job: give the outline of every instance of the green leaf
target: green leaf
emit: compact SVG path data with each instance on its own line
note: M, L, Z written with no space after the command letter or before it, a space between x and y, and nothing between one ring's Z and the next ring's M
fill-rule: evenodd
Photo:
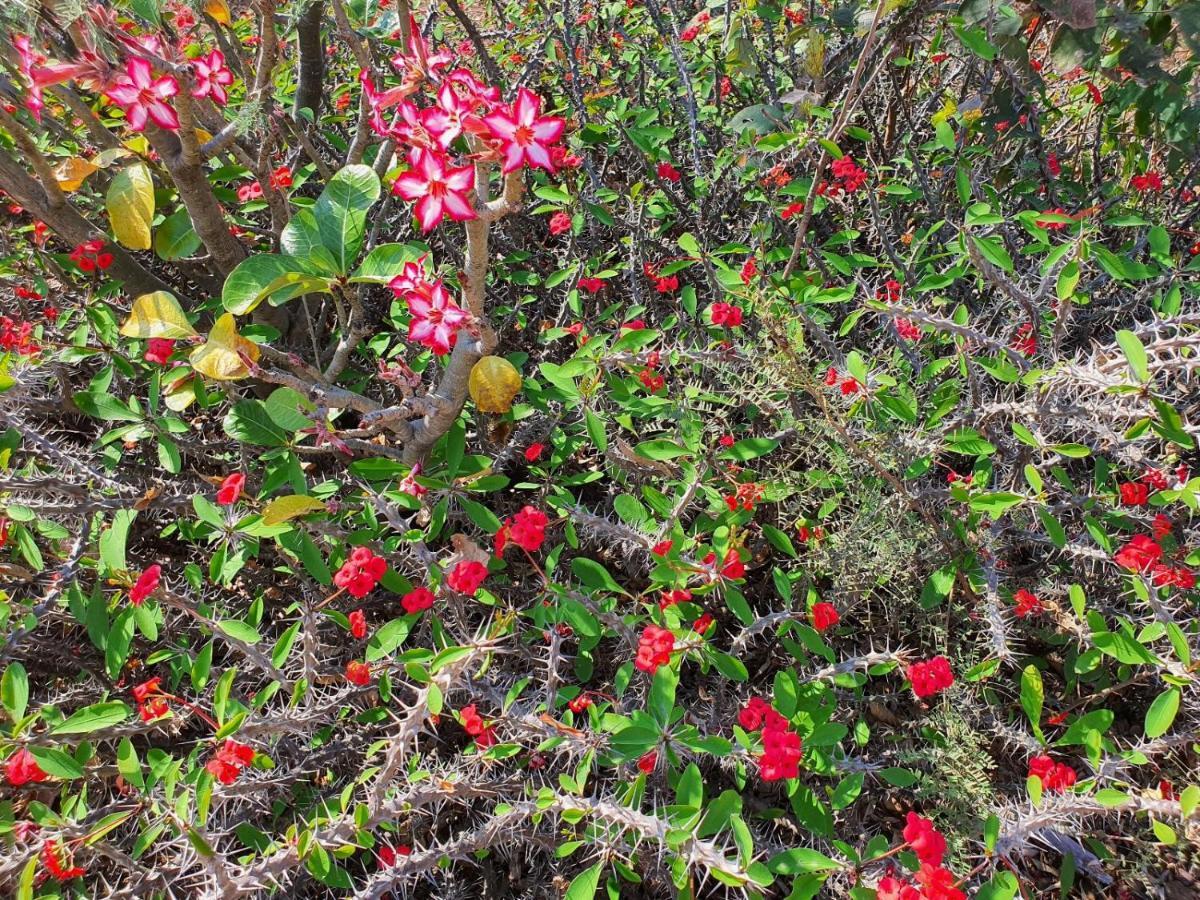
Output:
M743 462L757 458L769 453L779 445L779 440L767 438L746 438L738 441L731 447L719 454L719 458L726 459L732 459Z
M27 671L20 662L13 662L6 669L3 676L0 680L0 702L14 722L20 721L24 716L27 708L29 693L29 681Z
M593 900L596 894L604 864L602 860L590 867L572 880L564 896L564 900Z
M1040 721L1044 703L1044 688L1041 673L1035 666L1029 665L1022 671L1020 703L1030 721L1036 735L1041 739Z
M381 188L379 177L369 165L352 165L342 168L329 182L312 209L322 242L333 256L340 275L349 273L361 249L365 237L367 213L379 196Z
M227 635L248 644L255 644L261 641L261 635L254 627L240 620L223 620L218 623L221 630Z
M1022 503L1025 498L1017 494L1005 492L999 492L979 495L971 498L970 505L972 510L983 513L994 519L998 518L1008 510Z
M226 311L239 315L245 315L252 311L265 297L263 290L281 277L289 273L304 271L299 261L293 258L269 253L253 254L240 263L227 277L222 290L222 303Z
M670 440L659 439L640 443L634 448L636 454L651 460L659 461L670 460L678 457L692 455L691 451Z
M1157 696L1148 709L1145 716L1145 736L1151 739L1158 738L1169 730L1179 710L1181 701L1181 690L1176 687L1172 687Z
M193 256L202 246L201 239L194 229L187 208L181 208L165 219L154 235L154 249L158 256L165 261L173 261Z
M386 284L402 271L405 264L419 259L422 254L421 249L411 244L390 243L379 245L372 249L349 280L354 283L363 283Z
M83 777L84 771L81 765L70 755L60 750L48 747L31 746L29 750L40 768L49 775L67 780Z
M125 703L118 701L107 701L88 706L75 712L64 721L50 730L50 734L55 735L87 733L116 725L128 718L130 712Z
M223 428L229 436L244 443L268 446L286 446L290 437L272 418L264 404L257 400L243 400L235 403L223 420Z
M1136 379L1144 384L1150 381L1150 375L1146 351L1136 334L1128 330L1118 330L1115 336L1126 357L1130 369Z
M814 849L808 848L791 848L775 855L767 863L767 867L774 873L784 875L795 875L803 873L822 871L828 871L840 868L840 864L836 861Z
M585 557L577 557L571 561L571 571L582 583L591 588L616 593L625 593L618 583L614 580L605 567L598 563Z

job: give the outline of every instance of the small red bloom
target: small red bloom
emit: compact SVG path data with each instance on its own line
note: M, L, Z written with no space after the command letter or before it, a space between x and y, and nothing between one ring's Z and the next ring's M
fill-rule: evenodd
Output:
M1144 572L1157 565L1163 554L1162 547L1148 536L1142 535L1136 535L1119 551L1114 556L1114 561L1123 568L1133 572Z
M351 633L353 637L360 640L366 637L367 631L367 624L364 612L360 609L350 613L348 617Z
M1133 482L1119 484L1119 490L1122 503L1129 506L1141 506L1147 503L1149 495L1149 489L1147 485L1143 483Z
M534 507L527 505L513 517L506 519L504 527L513 543L532 553L537 551L545 541L545 530L549 521L546 515Z
M345 671L345 677L349 682L358 686L366 686L370 684L371 680L371 674L369 666L366 663L358 661L351 661L347 663Z
M654 545L651 549L651 553L660 557L664 557L669 553L673 546L673 540L668 539Z
M790 729L788 721L771 707L764 714L764 725L762 733L763 752L759 759L760 775L764 781L773 781L794 778L799 776L799 767L802 756L802 741L798 734Z
M722 302L715 302L710 308L710 315L713 324L720 326L737 327L742 324L743 312L740 307Z
M404 595L401 601L402 606L406 613L415 614L430 608L436 599L434 595L428 588L421 586Z
M656 768L658 755L657 750L651 750L639 758L637 762L637 766L639 770L647 775L652 774Z
M946 841L934 826L931 820L925 818L914 812L908 812L903 837L923 864L940 866L946 851Z
M1152 523L1154 541L1161 541L1172 533L1172 523L1169 517L1161 513L1157 513Z
M715 620L712 614L706 613L695 620L692 627L693 631L701 636L705 635L712 626Z
M224 745L217 751L215 756L206 764L206 769L223 784L229 785L235 782L242 769L253 762L255 755L253 748L248 745L242 744L232 739L226 739Z
M568 702L568 707L573 713L580 714L593 704L593 702L587 692L582 692Z
M48 776L39 766L36 760L28 749L22 747L9 757L5 765L5 778L10 785L15 787L31 782L44 782Z
M738 714L738 721L742 728L748 731L754 731L761 727L766 714L771 708L769 704L760 697L752 696Z
M49 840L43 846L40 857L43 864L52 877L59 881L67 881L86 874L84 868L71 865L72 859L58 840Z
M524 452L524 456L527 462L532 463L538 460L544 450L545 445L541 443L535 442L528 447Z
M1042 611L1042 606L1037 596L1025 589L1020 589L1013 594L1013 599L1016 604L1014 611L1014 615L1019 618L1024 618L1032 614L1038 613Z
M661 592L661 596L659 604L660 609L666 609L678 603L692 601L692 595L690 591L685 589L677 589L675 590Z
M908 667L907 676L912 685L913 692L919 698L934 696L951 686L954 680L949 661L946 657L939 655L927 661L914 663Z
M698 26L690 26L681 32L679 38L681 42L686 43L694 41L699 34L700 30Z
M598 293L605 286L605 280L594 277L580 277L578 284L580 289L592 294Z
M364 597L376 586L388 569L385 559L377 556L367 547L356 547L349 558L341 567L334 577L334 582L337 587L344 589L353 597L357 599Z
M939 865L923 864L914 878L923 887L919 897L923 900L967 900L967 895L957 887L958 880L954 874Z
M681 178L681 173L672 165L668 162L662 162L657 165L657 176L673 183L679 182Z
M1133 176L1130 182L1132 188L1140 193L1156 192L1163 190L1163 181L1161 175L1153 171L1149 171L1144 174Z
M219 505L228 506L235 504L240 497L244 488L246 476L240 473L232 473L224 479L216 496L216 501Z
M1049 755L1041 754L1029 759L1029 776L1039 778L1043 785L1043 789L1054 792L1063 792L1074 785L1078 774L1068 765L1056 762Z
M810 612L810 616L813 628L819 632L823 632L840 622L840 617L835 607L827 602L819 602L814 604Z
M130 591L130 600L135 606L139 606L152 594L158 589L161 578L161 566L155 563L143 571Z
M293 174L287 165L276 168L269 177L269 183L271 187L277 190L285 189L291 186L293 182Z
M570 230L572 226L571 217L566 213L561 211L554 214L551 218L548 225L549 233L553 236L558 236Z
M671 631L654 625L647 625L639 639L639 644L635 660L635 667L652 675L656 672L659 666L669 664L671 655L674 648L675 637Z
M175 343L173 339L154 338L149 340L143 357L145 361L165 366L174 350Z
M479 562L463 560L459 562L446 578L446 584L451 588L459 593L472 597L486 578L488 573L485 565Z
M1103 93L1095 84L1090 81L1085 85L1094 104L1101 105L1104 101Z
M852 193L862 186L868 179L867 173L852 158L847 156L834 161L831 167L832 174L842 182L841 187L848 193Z

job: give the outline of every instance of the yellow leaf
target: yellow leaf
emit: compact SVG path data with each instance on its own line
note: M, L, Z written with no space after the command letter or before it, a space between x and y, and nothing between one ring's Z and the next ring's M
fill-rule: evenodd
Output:
M196 387L194 379L185 377L178 380L166 389L165 398L166 406L174 412L181 412L188 408L196 399Z
M210 332L206 343L193 351L189 358L192 367L205 376L218 380L235 380L249 376L249 369L239 354L243 354L255 363L260 355L259 346L238 334L233 314L225 313L217 321Z
M145 250L151 247L151 222L153 218L155 205L153 183L149 168L144 163L138 162L124 168L112 179L107 195L106 204L113 232L119 243L130 249Z
M117 147L113 148L109 148L99 152L91 161L99 168L107 168L120 159L127 157L132 155L132 151L126 147Z
M119 330L123 336L142 339L161 338L177 339L191 337L197 333L188 320L186 315L173 295L164 290L138 296L135 300L129 317Z
M92 162L78 157L73 157L62 162L55 171L55 177L61 189L65 192L73 192L80 188L89 175L97 171L99 167Z
M479 360L472 369L469 378L469 392L478 409L487 413L506 413L511 409L513 399L522 387L522 379L515 367L504 358L496 356L486 356Z
M270 526L282 523L296 517L317 511L326 510L325 503L313 497L301 495L290 495L274 499L267 504L262 513L262 524Z
M954 99L948 97L940 109L932 116L931 121L935 126L941 122L946 121L957 112L958 108Z
M230 10L225 0L206 0L204 8L206 14L213 18L217 23L228 26L231 22L231 15Z
M213 135L205 129L197 127L194 130L197 142L202 145L213 139Z

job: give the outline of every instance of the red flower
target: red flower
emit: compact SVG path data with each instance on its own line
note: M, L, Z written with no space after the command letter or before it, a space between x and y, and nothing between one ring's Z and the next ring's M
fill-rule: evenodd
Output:
M908 812L903 837L923 864L940 866L946 851L946 841L933 825L932 821L921 816L914 812Z
M848 193L854 192L866 182L868 175L852 158L847 156L834 161L831 167L832 174L842 181L842 188Z
M1047 168L1052 176L1056 178L1061 175L1061 164L1059 161L1056 153L1051 152L1047 154L1046 161Z
M537 551L545 541L545 529L548 524L548 517L534 507L527 505L513 517L506 519L502 530L506 529L508 537L514 543L530 553Z
M1136 535L1119 551L1114 556L1114 561L1123 568L1135 572L1144 572L1158 564L1163 554L1162 547L1149 537L1142 535Z
M835 607L827 602L819 602L814 604L810 612L810 616L813 628L819 632L823 632L840 622L840 617Z
M538 95L523 87L518 90L517 97L511 108L500 106L483 120L502 144L504 157L502 171L507 174L518 169L523 165L539 167L553 174L556 169L550 151L550 145L558 141L565 128L565 121L557 117L540 116L542 100Z
M158 589L161 578L161 566L155 563L143 571L130 591L130 600L135 606L139 606L152 594Z
M451 588L459 593L472 597L486 578L488 574L486 566L478 561L464 561L459 562L446 578L446 584Z
M215 756L206 764L206 768L220 783L228 785L234 783L243 768L251 764L255 756L255 751L248 745L242 744L232 739L226 739L224 745L217 751Z
M1161 541L1172 532L1172 523L1169 517L1159 512L1155 517L1152 525L1154 541Z
M1020 589L1014 593L1013 598L1016 604L1014 615L1020 618L1024 618L1030 615L1041 612L1042 608L1040 601L1037 596L1025 589Z
M671 550L673 546L673 540L668 539L654 545L651 549L651 554L661 557L665 557Z
M1153 584L1158 587L1174 586L1184 590L1189 590L1195 586L1195 575L1189 569L1182 567L1173 568L1165 565L1157 565L1152 569Z
M759 759L760 775L764 781L774 781L798 777L800 763L802 756L802 742L800 736L790 729L788 721L769 707L764 714L765 721L762 734L763 752Z
M568 703L568 708L574 713L578 714L582 713L594 703L585 691L572 699Z
M725 555L720 572L721 577L732 580L736 580L745 577L745 568L736 549L730 548ZM716 558L715 552L709 552L702 561L703 565L710 568L715 568Z
M722 325L730 327L737 327L742 324L743 310L739 307L721 302L715 302L710 308L711 321L715 325Z
M1030 758L1028 776L1040 778L1044 790L1055 792L1063 792L1075 784L1078 774L1068 765L1056 762L1048 755L1042 754Z
M70 880L85 874L85 868L70 865L72 860L58 840L48 840L43 846L40 856L43 864L49 872L51 876L60 881Z
M572 226L571 217L565 212L560 211L554 214L549 221L548 229L551 236L557 236L570 230Z
M97 270L104 271L113 263L113 254L103 251L105 241L96 239L78 244L69 255L70 260L75 263L81 272L88 273Z
M887 875L879 881L875 888L876 892L875 900L923 900L923 896L919 889L893 875Z
M528 447L524 452L524 456L527 462L532 463L538 460L544 450L545 445L536 441Z
M675 641L674 634L669 630L654 625L647 625L639 639L639 644L635 660L635 667L652 675L656 672L659 666L669 664Z
M681 174L673 165L668 162L661 162L657 165L656 172L659 177L676 184L681 180Z
M655 278L655 285L656 291L660 294L669 294L673 293L679 289L679 282L677 276L673 275Z
M804 211L805 207L803 202L797 202L788 205L781 212L781 218L786 221L797 215L801 215Z
M713 624L715 620L712 614L705 613L694 621L692 628L694 632L702 636L706 633Z
M579 288L589 293L594 294L602 290L605 284L605 280L595 277L580 277L578 284Z
M1088 91L1094 104L1101 105L1104 100L1103 94L1099 88L1093 83L1089 81L1086 85Z
M365 596L376 586L387 570L387 565L385 560L375 555L368 547L356 547L346 562L341 567L334 577L334 582L337 587L344 589L354 598L359 599Z
M475 745L481 749L494 745L496 741L494 727L486 723L478 713L474 704L461 709L459 714L463 726L467 733L475 738Z
M680 33L679 41L686 43L695 40L699 33L699 26L690 26Z
M958 880L952 873L938 865L932 865L923 863L915 878L918 883L922 885L921 900L967 900L967 895L961 890L956 887Z
M174 350L175 343L174 339L155 338L149 340L143 357L145 361L165 366Z
M911 683L914 694L919 698L933 696L952 686L954 679L949 660L945 657L939 655L927 661L914 663L908 667L907 676Z
M680 602L688 602L692 600L692 595L690 591L685 589L678 589L674 590L661 592L660 609L666 609Z
M235 504L242 494L246 479L245 475L240 473L232 473L224 479L216 496L216 501L219 505L228 506Z
M360 609L354 611L349 614L348 619L351 633L353 637L360 640L366 637L367 631L367 624L364 612Z
M118 78L115 86L106 91L108 97L125 111L127 122L133 131L144 131L148 119L161 128L174 131L179 130L179 120L174 110L166 101L177 94L179 89L177 80L172 75L164 75L157 79L153 79L151 63L143 58L129 58L126 67L126 73Z
M227 101L227 93L225 88L234 82L233 72L225 65L225 57L220 51L215 49L207 56L201 56L191 62L197 86L192 91L193 96L197 98L211 97L216 104L224 106Z
M430 608L435 600L435 596L428 588L421 586L403 596L401 603L406 613L415 614Z
M132 694L135 700L140 703L157 694L160 692L161 678L155 677L135 686L132 690Z
M438 225L447 214L455 221L468 221L477 218L470 195L475 185L475 171L473 166L452 167L444 154L420 147L412 147L408 154L409 170L396 178L391 191L409 201L416 201L415 213L423 231L428 232Z
M346 664L345 675L346 679L351 683L358 686L368 686L371 682L371 674L369 665L364 662L356 661L351 661Z
M289 188L293 182L292 172L288 166L284 165L277 168L269 175L269 183L272 188L277 190Z
M1161 175L1153 171L1149 171L1144 174L1133 176L1130 181L1131 187L1140 193L1155 192L1163 190L1163 183Z
M658 755L657 750L651 750L639 758L637 762L637 766L639 770L647 775L652 774L656 768Z
M5 765L5 776L8 783L15 787L31 782L44 782L48 776L40 767L30 751L25 748L20 748L8 759Z
M1147 503L1149 495L1149 489L1147 485L1143 483L1133 482L1119 484L1119 490L1122 504L1133 506L1141 506Z
M748 731L754 731L761 727L766 713L771 710L770 705L760 697L754 696L749 699L744 707L738 712L738 721L742 728Z
M139 704L138 712L143 722L151 722L170 714L170 706L166 699L162 697L151 697Z
M261 199L263 195L263 189L260 183L256 181L251 183L240 186L237 191L239 202L244 204L254 200Z

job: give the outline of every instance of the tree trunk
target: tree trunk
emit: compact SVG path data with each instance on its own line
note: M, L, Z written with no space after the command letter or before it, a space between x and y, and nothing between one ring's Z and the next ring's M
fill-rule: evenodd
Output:
M307 108L311 110L315 121L319 115L323 92L324 50L321 26L325 8L324 0L313 0L302 13L297 25L298 49L298 62L297 85L294 101L293 118L301 121L300 110Z

